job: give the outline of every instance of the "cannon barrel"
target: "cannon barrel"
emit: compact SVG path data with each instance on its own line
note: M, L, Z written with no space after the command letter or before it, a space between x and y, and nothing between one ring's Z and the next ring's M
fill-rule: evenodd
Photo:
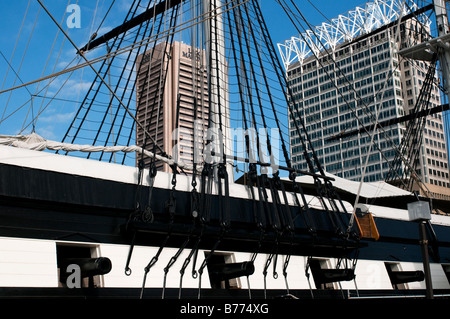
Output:
M313 272L315 281L319 284L323 284L344 281L349 281L354 279L355 277L354 270L352 269L318 269L314 273Z
M104 275L110 272L112 268L112 264L110 259L106 257L99 257L97 258L70 258L64 259L63 264L65 268L71 264L75 264L79 266L82 278L95 276L98 275Z
M423 281L424 279L424 272L422 271L392 271L388 273L391 280L392 284L396 285L399 284L418 281Z
M327 283L345 281L349 281L354 279L355 277L354 270L352 269L326 269L322 270L322 278L321 278L323 283Z
M355 274L354 269L350 268L335 269L321 268L320 260L311 259L310 264L310 268L311 268L316 286L321 286L319 285L330 283L353 280L355 278Z
M253 262L248 262L234 263L214 264L208 265L209 272L210 276L222 281L240 277L243 276L249 276L253 274L255 269Z

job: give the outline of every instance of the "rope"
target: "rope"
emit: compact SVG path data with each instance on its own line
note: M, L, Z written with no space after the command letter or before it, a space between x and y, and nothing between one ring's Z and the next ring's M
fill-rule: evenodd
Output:
M99 73L92 65L91 63L88 63L90 68L94 71L97 76L101 81L105 85L115 98L137 124L142 127L142 125L137 121L135 116L130 110L117 95L107 83L105 80ZM64 30L62 28L58 23L53 16L44 5L41 1L42 0L37 0L41 6L46 12L52 20L62 32L76 50L86 62L89 62L87 58L83 55L77 46ZM156 142L153 138L148 132L145 128L143 128L145 133L146 134L147 134L150 139L156 144Z
M376 131L378 126L379 116L381 112L382 105L379 105L379 108L375 108L375 122L373 130L370 136L370 141L369 146L367 152L366 159L362 169L361 178L358 188L356 198L353 206L354 208L350 221L347 228L347 233L349 233L353 225L356 214L357 206L359 201L361 189L364 182L366 171L369 161ZM405 10L400 10L400 14L397 25L396 29L396 33L393 38L400 36L400 23L403 16L403 11ZM390 56L389 64L392 65L393 55ZM402 7L403 7L405 3L403 0ZM383 85L383 90L385 89L385 85Z
M11 57L8 63L11 64L20 38L23 28L28 12L31 1L32 0L29 0L24 16L22 20L21 26L15 43ZM5 73L5 76L2 85L1 90L3 90L8 74L9 70L8 68ZM3 113L2 118L2 120L6 111L6 107Z
M52 55L58 36L59 38L60 31L58 30L53 41L52 46L48 55L45 65L41 74L42 78L44 75ZM40 107L37 116L32 118L33 128L34 128L36 122L38 117L42 112L42 110L46 108L52 101L56 97L56 93L50 100L48 104L44 108L44 99L42 99ZM63 49L64 44L66 39L63 38L58 54L55 60L53 68L51 72L54 73L58 65ZM44 96L46 99L48 91L50 87L50 83L52 83L55 78L54 78L44 87L45 91ZM39 82L36 88L35 92L34 97L39 97L39 93L43 90L39 90L40 82ZM61 21L61 25L66 18L66 12L65 12ZM19 134L21 134L30 124L26 125L28 126L23 127ZM67 1L67 7L70 3L70 0ZM74 59L67 65L69 65L76 59ZM69 77L71 77L71 73Z
M154 153L150 151L146 150L139 146L134 145L128 146L101 146L85 145L66 143L58 142L44 139L35 133L31 133L30 135L0 135L0 145L6 145L29 150L42 151L47 149L57 151L61 150L69 152L77 151L84 152L105 152L109 153L118 152L123 152L128 153L135 152L140 154L143 153L150 157L154 157L158 160L162 161L170 166L175 166L185 169L191 170L193 169L192 165L187 164L183 162L178 163L174 160Z
M83 67L89 66L93 64L107 60L108 58L123 54L127 52L135 50L143 46L147 46L159 40L162 33L157 33L159 34L149 36L139 41L127 46L119 49L110 53L91 60L87 60L83 63L69 69L65 69L59 72L55 73L49 75L23 84L11 87L7 89L3 89L0 91L0 95L4 93L48 79L54 77L76 70ZM206 12L198 17L194 18L190 20L168 29L166 36L169 36L187 29L195 25L201 24L209 19L223 13L215 13L210 17L204 18L207 14ZM242 3L225 10L229 10L235 7L244 4ZM190 24L188 23L200 18L202 19ZM226 4L224 4L219 8L223 8ZM244 3L245 3L251 0L245 0Z
M160 246L156 254L152 258L149 263L144 269L144 276L140 296L142 300L145 287L146 281L147 276L151 268L155 265L158 260L161 253L166 246L168 241L170 238L172 233L174 220L175 216L176 206L176 199L175 195L176 187L176 177L177 173L176 166L172 166L173 175L172 176L172 187L169 200L166 203L166 209L169 215L170 219L167 234L163 242ZM167 274L168 270L171 266L171 261L165 269L165 273ZM166 276L164 277L163 298L164 296L165 290ZM177 256L172 259L174 263L178 257ZM179 250L179 254L181 254L181 250Z

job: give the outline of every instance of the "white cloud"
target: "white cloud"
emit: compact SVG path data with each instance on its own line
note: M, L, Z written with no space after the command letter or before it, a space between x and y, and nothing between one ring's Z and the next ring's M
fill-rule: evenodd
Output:
M66 122L70 120L74 117L75 113L76 112L71 112L69 113L55 113L47 116L43 116L39 117L39 121L41 122L48 123L52 123L57 124Z
M112 30L113 28L110 26L103 26L98 30L97 35L97 37L99 37Z
M54 132L54 127L52 126L48 126L44 127L37 127L36 129L36 133L42 137L48 140L56 140L57 138L55 133Z
M87 91L91 85L91 82L81 80L83 79L78 80L70 79L66 81L65 79L58 77L52 81L49 87L49 91L46 95L49 97L57 95L58 98L66 98L71 99L87 92Z
M78 93L83 92L86 90L88 90L92 83L91 82L81 81L69 80L65 86L77 92Z
M63 134L68 124L75 116L75 112L68 112L64 113L58 110L54 109L49 109L44 112L45 116L41 115L38 119L36 125L36 133L46 139L53 140L61 140L61 134Z

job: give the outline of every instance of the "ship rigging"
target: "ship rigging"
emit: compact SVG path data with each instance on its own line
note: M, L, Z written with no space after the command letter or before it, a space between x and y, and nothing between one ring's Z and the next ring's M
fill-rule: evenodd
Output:
M127 247L122 273L127 277L141 276L138 297L154 296L183 298L186 294L199 298L212 293L205 288L205 271L209 276L211 289L231 285L230 280L246 276L248 297L259 296L268 297L271 279L277 280L281 266L284 282L283 296L291 298L296 290L289 283L292 258L305 257L304 270L312 299L316 296L310 278L312 272L316 288L352 281L357 295L356 269L361 253L380 239L375 219L358 203L364 180L364 173L353 203L344 200L334 184L336 178L327 173L307 128L306 117L300 116L296 95L286 76L294 52L300 61L313 54L320 65L325 62L337 65L333 55L340 42L350 46L356 36L367 37L380 28L394 28L394 33L400 36L402 22L414 19L425 25L429 20L424 13L443 4L419 8L408 1L374 1L360 21L360 30L337 30L324 46L320 40L330 35L324 28L312 28L294 1L277 1L303 39L291 39L289 44L279 45L280 59L257 0L220 1L216 0L190 0L133 1L122 23L103 34L98 34L105 16L86 44L77 45L42 1L38 0L40 7L74 48L79 64L0 92L3 94L48 80L85 68L93 71L94 75L60 142L44 139L34 132L44 107L35 116L33 101L38 94L31 94L32 132L28 135L1 135L0 144L32 150L52 150L44 157L56 167L37 166L26 160L23 165L31 169L23 171L3 158L2 175L42 181L37 188L29 185L2 190L10 234L17 232L27 237L26 229L14 222L15 206L42 211L48 220L63 220L64 228L51 221L39 236L88 242L110 242ZM398 156L391 166L389 179L406 184L409 178L418 180L414 165L419 153L414 143L423 125L422 117L445 110L445 105L431 110L427 99L431 93L438 58L444 75L448 52L444 45L436 44L440 48L432 55L421 95L411 115L402 144L392 146ZM117 178L104 175L98 163L86 165L88 172L82 173L82 163L66 162L73 167L64 167L64 156L73 155L114 165L132 166L117 169ZM357 110L351 110L359 124L358 133L366 132L373 143L376 130L395 123L381 122L364 101L361 111L374 116L371 128L361 121ZM432 259L440 262L440 253L448 254L448 238L440 236L443 230L428 223L428 231L435 235L432 239ZM400 271L387 267L393 286L423 280L423 271ZM289 144L292 137L287 122L298 140L306 169L294 166ZM153 247L140 271L133 268L136 251L144 247ZM445 11L436 11L440 39L445 42L448 23ZM245 261L226 260L224 252L239 251L247 254ZM409 202L420 199L409 185L404 185L409 192L395 194ZM161 288L154 292L155 271L164 262ZM251 279L257 271L262 281L258 289L252 289ZM426 47L402 52L406 56L430 51ZM335 266L325 268L321 257L336 259ZM349 82L350 89L356 91L351 81L341 72L337 72L340 81ZM177 264L177 290L170 283ZM380 7L389 19L380 26ZM189 289L185 289L188 268L192 268ZM342 139L354 133L341 132L334 139ZM298 178L305 177L313 180L309 187ZM95 274L106 274L111 268L106 266ZM396 244L395 235L391 234L386 241ZM325 75L332 79L336 76L325 70ZM8 201L23 197L16 205ZM133 176L121 177L126 172ZM445 80L442 87L447 92Z

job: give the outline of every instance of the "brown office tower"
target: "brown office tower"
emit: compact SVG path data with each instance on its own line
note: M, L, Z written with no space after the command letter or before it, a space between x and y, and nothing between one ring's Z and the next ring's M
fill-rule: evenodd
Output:
M208 90L204 51L197 50L190 45L179 42L168 43L162 42L138 57L136 65L137 71L137 107L136 144L152 152L156 149L156 155L166 153L180 163L184 163L191 168L195 157L197 162L201 162L204 145L203 135L208 125ZM167 172L171 172L169 165L161 161L155 160L157 169ZM148 166L152 159L144 156L144 163ZM145 140L144 127L148 134ZM196 136L194 140L194 124ZM138 155L137 162L142 158Z

